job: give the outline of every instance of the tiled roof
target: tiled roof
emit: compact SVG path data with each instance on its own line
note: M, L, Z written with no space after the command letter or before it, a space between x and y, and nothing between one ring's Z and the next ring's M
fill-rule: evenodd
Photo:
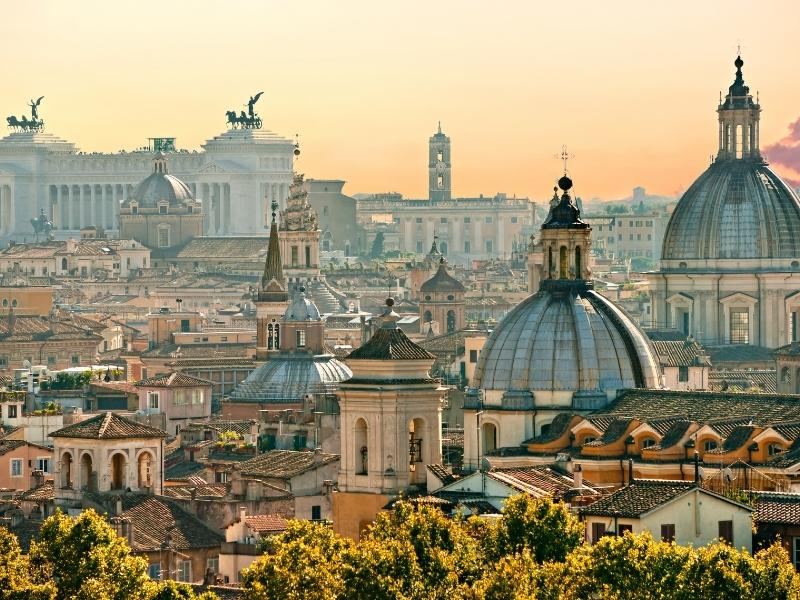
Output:
M138 551L158 551L166 538L168 529L174 525L171 535L174 547L178 550L189 550L197 548L214 548L220 546L225 537L210 528L197 518L184 510L170 499L150 495L124 494L122 498L123 510L122 516L130 519L133 529L133 550Z
M54 501L54 482L51 480L45 482L41 485L33 488L22 493L17 497L19 501L41 502Z
M393 329L379 328L367 342L349 354L346 359L400 360L434 360L436 356L411 341L401 329Z
M85 328L72 324L67 321L54 321L47 318L37 316L19 315L7 316L0 317L0 340L15 342L38 341L78 341L82 340L100 342L103 338L96 334L89 328Z
M518 491L528 493L538 497L545 496L560 498L576 487L572 476L543 465L526 467L495 468L488 472L487 476L510 486ZM584 481L582 486L588 489L593 489L593 484Z
M720 452L728 452L740 449L749 439L756 430L755 426L742 425L733 429L729 435L725 439L721 447L711 451L709 453Z
M730 388L736 388L749 391L753 388L758 388L761 392L774 394L777 390L777 374L775 369L723 369L721 370L712 370L709 374L709 386L711 390L718 391L734 391Z
M86 420L69 425L50 434L51 437L56 437L90 439L113 439L167 437L166 433L162 430L142 424L112 412L105 412Z
M179 461L181 462L165 467L165 480L177 480L184 479L201 472L206 469L206 465L193 461ZM178 450L183 453L182 449Z
M100 393L115 393L138 394L138 390L135 385L126 381L113 381L107 382L100 380L102 381L93 381L89 384L91 389L95 394Z
M201 367L223 367L227 366L240 367L253 367L256 362L252 359L241 357L219 357L217 358L180 358L170 362L166 363L166 365L173 368L178 367L182 368Z
M735 363L740 362L744 363L761 362L770 363L774 362L772 350L765 347L748 344L742 344L738 345L706 346L710 355L712 364L717 365L721 363Z
M202 485L168 486L163 489L163 496L179 499L188 499L192 497L193 490L196 498L224 498L227 494L227 486L223 484L206 484Z
M547 433L541 434L523 443L537 443L542 444L552 442L564 435L569 427L575 414L571 413L559 413L553 420L548 429Z
M0 456L27 444L26 440L4 439L0 439Z
M220 432L233 431L243 436L251 433L253 425L257 422L251 419L236 420L213 419L204 424L196 424L201 426L206 425Z
M659 341L684 341L686 338L686 334L676 329L644 329L644 331L649 338L654 342Z
M288 521L279 515L265 515L251 515L245 517L245 522L251 530L261 533L271 533L280 532L286 530L288 526Z
M663 417L665 415L680 415L686 419L701 423L708 423L724 415L732 419L752 419L755 425L800 420L800 395L785 395L707 392L703 391L675 391L638 389L625 391L600 414L591 416L592 421L598 417L631 417L646 421Z
M318 452L295 451L287 450L273 450L249 460L241 464L241 474L269 478L289 479L316 467L339 461L340 456L336 454L330 454Z
M465 345L465 333L462 329L458 331L435 336L420 341L418 345L425 350L437 355L443 354L453 358L464 353Z
M680 441L686 433L692 423L687 420L674 420L668 430L662 434L662 440L652 449L666 449L670 448Z
M632 419L619 418L614 420L608 425L600 438L599 438L584 445L589 446L602 446L610 444L617 441L622 435L624 435Z
M449 274L446 267L446 263L442 260L434 276L423 283L419 290L423 292L462 292L466 291L463 285Z
M635 480L634 482L584 508L580 508L580 513L585 515L602 516L637 517L649 512L697 486L694 482L671 480Z
M445 485L449 484L460 479L460 476L453 474L448 468L441 464L431 464L426 466L431 473Z
M219 258L231 259L233 257L260 262L264 260L267 251L268 237L242 237L202 237L194 238L183 244L168 248L158 250L158 257L191 259L192 258L208 259Z
M777 356L800 356L800 342L795 341L787 345L782 346L774 350L773 354Z
M653 341L653 345L660 362L664 366L672 367L685 366L709 366L710 362L702 346L694 340L685 340L683 341Z
M755 498L755 502L756 510L754 518L756 523L769 523L795 525L800 525L800 494L779 492L758 492Z
M184 373L174 372L164 376L142 379L134 384L138 387L178 388L185 387L191 387L210 386L211 382Z

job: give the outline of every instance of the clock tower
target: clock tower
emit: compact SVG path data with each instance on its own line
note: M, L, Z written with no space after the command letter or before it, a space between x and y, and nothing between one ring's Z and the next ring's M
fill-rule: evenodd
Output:
M429 142L429 200L432 202L447 201L451 200L452 189L451 188L451 171L450 138L441 132L441 122L439 124L437 133L430 137Z

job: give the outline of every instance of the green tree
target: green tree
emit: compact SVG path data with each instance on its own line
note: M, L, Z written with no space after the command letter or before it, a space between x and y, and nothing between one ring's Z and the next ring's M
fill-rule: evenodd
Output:
M343 553L351 547L352 542L334 533L325 525L303 521L290 521L287 531L277 537L274 554L267 555L252 564L243 574L243 587L248 600L326 600L340 597L344 588L343 577Z
M56 596L56 589L53 582L36 583L31 579L30 566L26 557L22 556L17 538L4 527L0 527L0 599L5 600L24 598L34 600L53 600Z
M384 245L385 237L383 231L378 231L373 241L371 246L370 255L369 253L370 258L377 258L381 256L384 252Z
M488 530L484 540L484 546L487 557L497 561L504 556L520 553L525 549L529 550L533 559L539 563L547 561L564 561L566 555L584 542L584 527L571 513L568 506L559 502L554 503L548 498L535 498L524 493L507 499L503 511L502 518Z

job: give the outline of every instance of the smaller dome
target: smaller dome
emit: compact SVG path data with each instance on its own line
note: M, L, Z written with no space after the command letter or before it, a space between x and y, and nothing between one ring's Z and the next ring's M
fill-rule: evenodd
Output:
M441 258L436 274L432 278L424 282L419 289L423 292L465 292L464 286L447 272L445 259Z
M153 173L137 185L131 197L122 204L127 207L131 201L136 201L140 207L151 208L157 207L160 202L167 201L170 206L181 206L187 201L194 201L194 196L188 186L183 181L176 177L168 174L166 157L159 151L153 158L154 168Z
M320 313L314 302L306 297L304 288L300 287L298 291L295 295L292 302L285 312L283 320L288 322L309 321L319 321L321 318Z
M231 392L231 399L238 402L291 403L301 401L309 394L331 394L338 388L338 384L351 378L352 372L344 363L330 356L279 356L268 360L250 373L250 375Z

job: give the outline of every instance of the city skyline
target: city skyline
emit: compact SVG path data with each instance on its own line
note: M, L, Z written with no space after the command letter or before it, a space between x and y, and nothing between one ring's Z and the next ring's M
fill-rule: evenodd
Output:
M176 136L179 147L192 149L225 130L225 110L241 110L250 94L265 92L257 107L266 128L290 139L299 132L302 153L295 169L313 178L345 178L349 193L398 191L409 197L427 197L427 141L439 120L453 144L453 196L504 193L543 199L562 168L558 156L562 143L575 155L570 165L579 196L612 199L627 196L636 184L655 194L676 195L686 189L717 151L716 101L732 82L737 45L741 42L745 80L764 106L761 134L762 148L781 176L796 184L800 174L786 165L797 163L798 111L792 100L800 91L800 82L785 75L792 63L783 43L800 14L796 4L775 2L787 17L778 21L739 2L726 3L724 15L712 5L662 8L619 2L613 11L584 2L568 7L510 3L501 12L476 3L443 2L430 6L407 6L401 11L359 2L250 5L232 2L226 9L200 2L189 29L181 26L186 5L145 2L126 8L85 1L72 7L50 2L38 21L39 41L32 45L26 30L7 20L0 24L0 45L9 56L14 48L27 48L20 58L3 66L8 86L0 105L3 116L25 114L30 97L46 96L40 108L49 132L76 143L83 151L114 151L139 147L151 136ZM126 38L121 40L112 25L125 20ZM406 32L402 39L390 36L394 30Z

